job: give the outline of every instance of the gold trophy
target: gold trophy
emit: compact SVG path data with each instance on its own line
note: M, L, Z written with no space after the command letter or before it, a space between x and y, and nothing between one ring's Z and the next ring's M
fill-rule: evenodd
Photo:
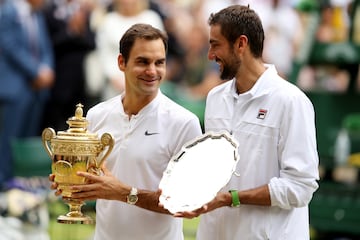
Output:
M93 224L94 220L81 212L81 207L86 203L71 198L72 192L69 186L77 184L85 184L86 179L82 177L77 176L77 171L89 172L93 174L99 175L101 171L101 166L112 150L114 145L114 140L111 134L107 133L102 134L100 140L96 133L91 133L87 131L88 122L83 115L83 104L76 104L75 116L68 119L67 123L70 127L65 131L59 131L57 135L52 128L47 128L42 131L42 141L44 146L52 161L52 173L55 174L55 180L58 184L58 189L61 189L63 201L69 206L69 211L66 215L62 215L57 218L58 223L77 224Z

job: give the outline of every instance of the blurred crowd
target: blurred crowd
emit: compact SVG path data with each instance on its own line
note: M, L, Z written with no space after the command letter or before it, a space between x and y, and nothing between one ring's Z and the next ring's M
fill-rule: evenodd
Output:
M341 93L348 92L359 92L360 88L359 67L358 52L357 47L360 43L360 24L360 10L359 1L345 0L329 0L325 1L320 1L319 8L319 15L311 18L310 17L303 19L303 25L312 25L315 27L309 27L305 35L314 35L314 38L308 40L304 45L315 40L313 48L307 49L314 52L309 54L315 55L315 60L316 64L303 67L299 73L297 80L297 84L304 90L319 91L324 91ZM327 44L332 44L331 47L326 47ZM320 60L318 56L322 56Z
M257 11L263 22L266 35L263 57L265 62L275 64L280 74L288 80L292 71L294 58L301 53L303 44L308 36L309 19L305 5L312 2L320 4L321 14L319 26L314 36L319 42L334 42L345 41L349 30L350 12L352 1L271 0L0 0L0 152L2 169L0 173L0 183L11 177L11 139L40 135L43 128L51 127L57 130L64 130L68 128L66 120L74 114L75 105L80 102L85 106L85 111L97 102L108 99L124 90L124 76L117 66L117 59L120 38L127 28L138 22L145 22L166 31L169 37L166 84L173 86L182 97L192 100L204 100L209 90L220 83L217 65L207 60L208 40L208 32L207 19L211 13L231 4L248 4ZM332 83L327 83L324 88L333 91L343 89L347 77L343 70L331 69ZM317 84L314 77L319 70L309 67L300 72L300 83L306 89L310 89Z

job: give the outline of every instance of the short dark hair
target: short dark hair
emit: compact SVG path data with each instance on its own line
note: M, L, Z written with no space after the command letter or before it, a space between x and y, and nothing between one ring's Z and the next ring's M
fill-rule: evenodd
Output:
M264 32L262 24L260 19L256 12L247 6L239 5L233 5L219 11L219 12L211 14L208 20L208 25L220 25L221 29L221 33L229 42L233 44L239 36L244 35L249 39L250 50L255 58L260 58L262 55L264 40Z
M129 58L130 52L137 38L138 39L155 40L160 39L164 42L165 51L167 51L168 45L168 37L166 33L161 31L158 29L148 24L135 24L129 28L124 34L121 39L119 43L119 51L122 55L124 58L125 64Z

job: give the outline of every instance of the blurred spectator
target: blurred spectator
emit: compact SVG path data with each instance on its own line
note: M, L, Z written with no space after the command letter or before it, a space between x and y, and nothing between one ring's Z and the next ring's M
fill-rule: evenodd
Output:
M164 24L165 31L167 32L169 45L167 52L167 63L166 80L176 84L181 81L184 73L184 68L183 64L185 55L185 51L182 38L187 36L179 37L184 35L182 29L187 27L190 14L184 6L173 0L150 0L149 3L150 3L149 7L160 15Z
M291 74L294 57L298 51L301 43L303 41L304 35L300 16L292 4L292 1L288 0L269 0L267 1L256 1L253 6L253 7L258 13L262 21L264 27L265 35L263 58L265 62L271 62L275 64L280 75L288 80L290 74Z
M98 52L96 47L87 54L84 60L85 80L85 90L88 98L89 106L91 106L97 103L101 100L102 90L104 86L105 79L104 74ZM106 15L112 8L113 0L86 0L92 2L93 6L90 18L90 29L96 34L104 19Z
M325 3L323 3L320 10L320 21L316 34L316 40L320 42L326 42L330 43L334 40L334 36L335 34L333 26L333 8L329 2Z
M17 138L38 135L40 131L40 124L45 102L48 95L48 91L54 82L53 63L53 54L50 41L43 16L40 9L43 5L44 0L4 0L0 9L0 86L0 103L2 106L2 112L0 140L0 162L1 166L0 171L0 184L11 178L13 174L11 152L11 138Z
M113 0L113 10L106 14L102 22L97 31L96 37L97 41L97 48L101 64L106 78L102 96L104 100L114 96L118 94L124 90L124 77L123 73L118 71L117 60L119 49L119 40L126 30L135 23L147 23L159 29L164 30L163 22L159 14L149 8L149 2L146 0Z
M208 28L208 26L207 21L210 15L211 14L216 12L232 4L243 4L250 4L251 0L204 0L197 0L198 18L200 22L202 18L202 20L204 24L204 27Z
M218 71L219 72L218 66L215 62L211 62L207 59L208 45L208 40L207 29L202 26L202 24L195 20L188 27L187 37L187 41L184 42L186 53L185 58L183 63L184 67L184 75L181 84L187 91L191 98L196 99L205 99L210 89L223 82L219 77Z
M80 102L88 108L87 96L85 90L85 81L84 60L86 56L91 50L95 49L95 35L90 29L90 16L92 9L92 5L89 1L83 0L51 0L44 10L46 18L49 33L51 38L55 56L55 71L56 81L51 91L51 95L46 108L44 116L44 127L53 127L54 129L61 130L67 129L66 120L72 116L76 104Z
M349 26L350 17L347 11L347 4L349 4L348 0L340 2L338 1L322 0L320 6L320 22L318 27L316 36L316 40L320 42L324 42L328 43L333 42L343 42L348 40Z
M345 60L343 64L339 62L336 64L323 64L309 65L305 66L300 70L298 78L298 84L303 90L312 91L346 92L350 85L350 79L356 75L351 72L353 71L357 71L358 66L353 64L348 64ZM328 44L346 42L348 38L350 22L350 16L348 11L351 1L347 0L323 0L319 2L320 6L320 19L315 34L315 43ZM338 51L336 46L340 46L335 44L336 45L330 45L327 49L327 55L332 51L336 53ZM347 53L346 47L341 49L345 57ZM350 49L350 55L352 53ZM355 70L351 69L355 67Z

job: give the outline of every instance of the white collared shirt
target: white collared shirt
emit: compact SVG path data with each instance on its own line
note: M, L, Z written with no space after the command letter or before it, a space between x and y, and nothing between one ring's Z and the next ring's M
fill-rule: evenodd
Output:
M173 102L159 91L156 97L137 114L130 117L124 111L120 95L99 104L88 111L87 118L89 122L89 130L99 134L108 133L112 134L115 140L115 145L105 163L113 175L125 183L137 188L156 191L167 165L171 158L179 152L184 144L201 134L199 119L191 112ZM164 239L183 240L182 227L182 219L163 214L153 212L118 201L104 200L97 200L97 206L95 238L100 240L109 239L148 239L159 240Z
M235 171L241 175L233 177L223 191L230 189L245 190L268 184L270 191L271 207L248 205L242 205L238 208L221 208L202 216L197 235L199 240L245 239L243 240L268 239L280 240L285 239L300 240L309 239L308 204L312 197L313 192L318 188L318 156L316 145L314 110L311 101L295 86L279 77L273 65L267 65L267 69L248 92L237 95L235 89L235 80L225 83L213 89L208 95L205 116L205 131L212 131L226 130L232 133L239 142L239 150L240 160Z

